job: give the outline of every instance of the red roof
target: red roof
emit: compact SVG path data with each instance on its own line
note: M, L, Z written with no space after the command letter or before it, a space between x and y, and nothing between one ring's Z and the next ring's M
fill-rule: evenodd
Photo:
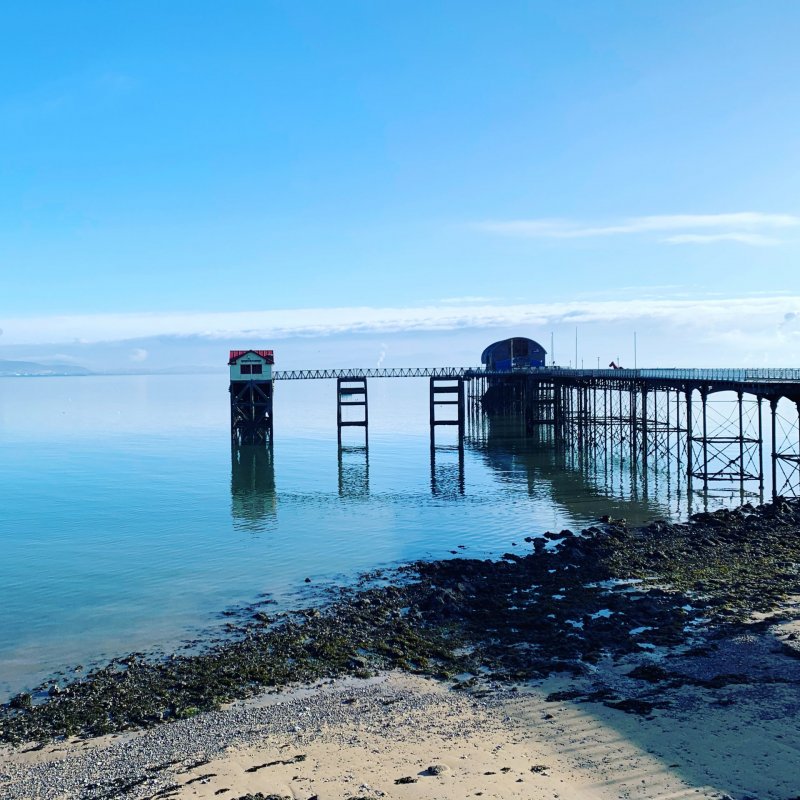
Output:
M231 350L230 352L228 365L233 365L240 358L245 355L252 353L257 355L266 360L267 364L274 364L274 354L273 350Z

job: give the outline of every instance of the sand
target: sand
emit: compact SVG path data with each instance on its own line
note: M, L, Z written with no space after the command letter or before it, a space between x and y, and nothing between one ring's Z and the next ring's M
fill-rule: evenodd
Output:
M712 689L697 683L670 686L644 684L625 676L635 663L658 661L658 654L599 664L593 673L579 679L561 676L511 689L497 687L482 697L451 690L447 684L422 677L390 672L369 680L346 679L262 695L222 710L144 732L0 752L0 797L7 798L61 797L66 798L238 798L249 793L301 799L392 798L451 800L473 798L745 798L787 800L800 794L800 660L791 654L800 626L786 619L720 643L708 657L679 659L672 665L710 675L727 666L742 680ZM645 696L657 706L647 715L626 713L598 702L547 699L551 693L568 690L589 692L609 687L618 696Z

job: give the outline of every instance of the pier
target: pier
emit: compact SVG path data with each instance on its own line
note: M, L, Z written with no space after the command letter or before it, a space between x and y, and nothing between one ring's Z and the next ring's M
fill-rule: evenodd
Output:
M272 371L270 381L307 380L336 380L338 442L342 448L342 428L359 427L364 429L364 448L368 441L368 381L372 379L428 378L432 461L432 472L435 476L436 429L440 426L452 426L457 432L457 447L461 450L469 428L486 416L516 416L524 422L521 435L535 436L555 448L574 453L577 458L624 458L644 480L666 468L680 477L688 491L717 485L754 487L761 496L767 491L773 496L800 496L800 369L576 369L547 366L516 368L512 349L510 368L472 367L360 368ZM233 438L241 443L272 442L272 390L254 396L261 406L250 411L241 408L250 400L241 385L237 393L239 428L232 423ZM357 405L362 414L357 420L345 419L343 408ZM257 434L255 419L260 419L267 433ZM459 462L463 478L463 453Z

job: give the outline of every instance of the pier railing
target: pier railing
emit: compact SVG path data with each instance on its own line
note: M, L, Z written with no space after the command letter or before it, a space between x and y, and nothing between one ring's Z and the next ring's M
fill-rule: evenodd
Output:
M667 368L645 369L577 369L561 367L545 367L508 371L492 371L477 367L412 367L408 368L358 368L274 371L273 378L279 380L337 379L349 377L380 378L439 377L462 377L466 378L497 377L528 374L544 377L556 377L586 379L651 380L747 383L765 383L774 382L787 383L800 382L800 368Z
M527 373L578 378L612 378L632 380L639 379L672 380L681 380L703 382L721 381L742 383L751 382L759 383L772 382L800 382L800 368L666 368L644 369L575 369L559 367L546 367L526 370Z
M349 377L368 378L448 377L462 377L469 372L480 372L480 368L448 367L427 367L425 368L363 368L277 371L273 372L273 380L280 380L340 379Z

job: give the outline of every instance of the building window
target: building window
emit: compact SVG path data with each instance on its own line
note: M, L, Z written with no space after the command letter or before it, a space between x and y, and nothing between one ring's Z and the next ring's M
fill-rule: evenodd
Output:
M262 364L252 364L252 374L262 374Z
M241 374L251 374L251 365L249 364L241 364L240 366L240 370Z

